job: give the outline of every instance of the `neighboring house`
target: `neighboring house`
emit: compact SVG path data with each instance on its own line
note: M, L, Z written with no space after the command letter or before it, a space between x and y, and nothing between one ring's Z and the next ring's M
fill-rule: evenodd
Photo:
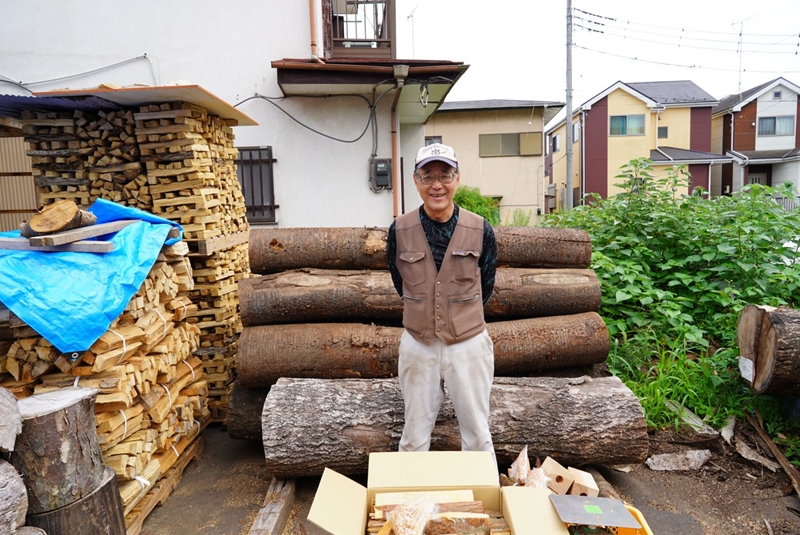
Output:
M573 205L578 205L583 195L594 193L604 198L620 192L618 175L622 166L634 158L647 157L654 161L654 171L657 176L664 176L668 168L675 164L684 164L691 175L690 191L697 187L711 190L711 169L732 160L728 157L711 151L711 111L718 101L691 81L662 81L658 82L629 83L617 82L573 111ZM550 184L550 209L557 208L556 196L560 202L566 182L566 122L563 116L547 127L546 173Z
M790 181L796 188L800 187L800 125L797 120L800 113L799 86L782 78L778 78L758 86L722 99L712 112L713 136L713 150L733 157L733 162L714 170L712 194L728 194L739 189L744 185L756 183L774 186Z
M209 2L141 0L134 8L103 0L85 0L78 9L70 3L31 0L3 6L4 27L0 35L0 94L25 95L67 88L75 90L94 88L101 84L163 86L197 84L254 120L258 126L235 126L236 145L240 148L239 170L246 194L250 223L291 227L362 226L388 226L403 207L404 196L414 198L404 204L418 204L412 176L415 153L424 143L424 125L468 67L459 62L396 59L395 1L314 0L285 2L239 1L233 9ZM6 116L0 120L3 131L19 117ZM0 197L7 197L2 188L14 187L0 177ZM25 171L10 164L1 168L8 172Z
M483 195L499 199L501 222L510 222L515 210L531 216L530 223L536 223L544 209L544 146L543 137L544 125L565 105L561 102L506 100L482 100L478 101L445 102L425 125L425 143L442 142L455 148L462 174L462 184L479 188Z

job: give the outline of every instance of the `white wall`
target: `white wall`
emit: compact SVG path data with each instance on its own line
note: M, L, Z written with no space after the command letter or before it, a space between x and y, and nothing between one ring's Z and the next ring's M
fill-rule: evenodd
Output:
M108 0L83 0L79 2L58 2L42 0L3 0L3 29L0 33L0 76L27 83L48 80L52 82L29 85L35 92L63 88L92 88L101 83L163 85L177 81L197 84L233 105L257 93L272 97L282 96L277 84L277 71L271 67L271 61L286 58L308 58L310 53L308 2L299 0L289 2L184 0L138 0L134 3ZM258 122L259 126L234 128L237 146L274 146L277 217L280 226L386 226L392 217L392 192L373 193L367 185L368 163L372 148L371 129L356 143L338 143L306 130L265 100L255 99L242 104L240 109ZM336 138L355 139L368 121L368 104L361 98L314 99L292 98L275 102L302 122ZM391 158L389 113L393 93L388 93L378 105L378 158ZM72 76L144 55L150 59L138 59L119 66L83 76ZM12 84L0 84L0 93L28 94ZM418 147L424 139L414 126L408 142Z
M795 147L795 138L797 127L797 94L784 85L779 85L764 94L758 98L757 111L757 117L767 117L790 116L795 117L795 126L791 135L769 136L756 135L756 150L766 150L791 149ZM775 100L772 94L776 91L782 91L781 100Z
M795 189L800 189L800 161L793 161L779 164L773 164L772 169L772 183L774 187L786 182L790 182L794 185Z

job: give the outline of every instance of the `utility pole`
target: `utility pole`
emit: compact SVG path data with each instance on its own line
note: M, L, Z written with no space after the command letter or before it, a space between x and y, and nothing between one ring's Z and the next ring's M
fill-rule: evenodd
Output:
M566 153L565 209L570 211L573 207L573 147L572 114L572 0L567 0L567 9L566 18L567 22L566 59L566 135L565 137Z

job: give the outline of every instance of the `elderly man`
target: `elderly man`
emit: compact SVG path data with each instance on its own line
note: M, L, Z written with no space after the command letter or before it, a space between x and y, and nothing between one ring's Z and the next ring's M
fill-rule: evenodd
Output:
M493 291L497 253L495 237L490 224L481 217L455 205L453 199L460 177L456 155L451 146L433 144L419 149L415 164L414 181L423 203L419 209L400 216L390 225L387 244L388 264L394 284L404 303L403 322L404 329L399 346L399 380L405 407L405 425L399 447L400 451L428 451L432 432L447 388L458 418L463 450L494 452L489 426L489 398L494 368L493 344L487 332L482 308Z

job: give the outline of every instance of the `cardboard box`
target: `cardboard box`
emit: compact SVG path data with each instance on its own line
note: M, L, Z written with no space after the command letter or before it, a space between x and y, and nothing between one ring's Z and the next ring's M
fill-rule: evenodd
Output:
M498 471L494 459L489 452L387 452L370 454L367 488L330 469L325 469L307 519L333 535L364 535L370 507L376 493L468 489L473 491L475 499L482 501L486 509L503 512L513 535L568 535L567 529L547 497L551 494L545 489L506 487L501 490Z

